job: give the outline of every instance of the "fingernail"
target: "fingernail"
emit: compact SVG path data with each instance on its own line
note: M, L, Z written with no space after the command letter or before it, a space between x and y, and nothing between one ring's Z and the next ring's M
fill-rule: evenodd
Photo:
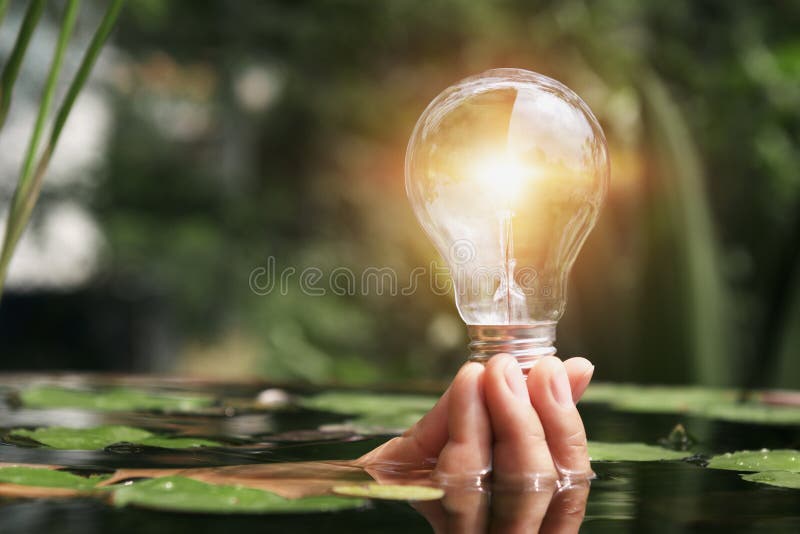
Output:
M506 381L513 394L520 399L528 400L528 393L523 374L517 360L511 360L505 365L504 373Z
M566 372L563 365L559 365L557 369L553 373L550 380L551 391L557 403L564 407L572 407L573 405L571 390Z

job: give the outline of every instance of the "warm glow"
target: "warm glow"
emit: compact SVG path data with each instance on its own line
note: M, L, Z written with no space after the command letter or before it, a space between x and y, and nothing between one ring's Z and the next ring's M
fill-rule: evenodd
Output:
M516 158L508 154L490 154L479 158L470 165L470 172L472 179L480 185L483 192L491 197L503 200L508 204L520 194L526 181L530 180L536 176L535 169L525 165Z

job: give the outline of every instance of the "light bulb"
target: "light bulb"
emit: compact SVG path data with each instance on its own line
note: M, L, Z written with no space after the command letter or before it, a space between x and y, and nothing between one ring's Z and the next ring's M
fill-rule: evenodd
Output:
M417 122L407 149L405 169L407 192L420 223L446 261L453 278L456 306L470 333L471 358L481 362L502 351L514 355L525 369L541 356L555 354L556 324L565 311L568 275L576 256L597 218L607 187L609 168L606 142L602 129L587 105L571 89L546 76L519 69L496 69L466 79L446 89L430 103Z

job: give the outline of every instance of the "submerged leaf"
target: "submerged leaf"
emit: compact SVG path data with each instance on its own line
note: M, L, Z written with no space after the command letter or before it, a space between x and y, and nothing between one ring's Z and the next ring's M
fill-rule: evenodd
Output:
M766 471L740 475L742 479L749 481L785 488L800 489L800 473L785 471Z
M29 486L72 489L77 490L88 490L92 489L101 481L106 477L99 477L99 476L88 478L72 474L72 473L45 468L32 467L26 466L13 466L9 467L0 467L0 483L13 484Z
M203 446L220 446L220 443L205 439L189 437L168 437L155 435L146 430L132 427L117 425L108 425L89 428L44 427L33 430L23 429L12 430L9 435L13 437L22 437L30 439L52 448L67 450L96 450L103 449L111 445L124 442L155 447L170 448L185 448Z
M692 452L671 450L660 447L648 445L641 443L614 443L590 441L588 444L590 460L603 462L612 461L645 461L678 460L692 456Z
M779 471L800 472L800 450L768 450L764 449L760 451L740 451L714 456L708 461L707 468L741 471Z
M114 492L113 503L118 506L132 505L163 510L214 513L297 513L324 512L361 507L367 502L363 499L332 496L307 497L296 499L287 499L266 491L238 486L214 485L182 477L173 476L146 480L121 487Z
M340 495L355 497L364 497L376 499L393 500L424 501L435 500L441 499L445 493L442 489L433 487L408 485L393 485L367 484L369 485L349 486L334 486L333 492Z
M102 411L122 411L153 410L187 412L193 411L210 406L215 401L212 397L196 394L170 393L124 388L119 388L95 391L48 386L38 386L23 390L20 394L20 398L23 405L30 408L55 409L60 408L71 408Z

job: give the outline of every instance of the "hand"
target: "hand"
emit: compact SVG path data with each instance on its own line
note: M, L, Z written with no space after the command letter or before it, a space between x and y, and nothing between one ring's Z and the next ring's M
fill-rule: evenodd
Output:
M563 362L553 356L540 359L525 377L515 359L507 355L497 355L485 365L466 363L433 409L408 431L365 455L358 461L380 483L415 483L402 470L435 465L434 477L448 486L442 501L414 503L415 508L423 514L437 532L577 532L581 524L589 491L589 480L592 476L583 424L575 405L590 382L594 368L588 360L576 357ZM478 485L491 468L493 489L491 512L487 493L478 489ZM383 469L382 465L394 466L394 472ZM566 479L569 483L559 485L556 481Z
M539 360L529 372L527 381L515 359L507 355L497 355L484 366L473 362L464 365L434 408L402 436L393 439L364 456L359 463L367 467L384 463L420 467L436 462L435 476L441 480L462 481L484 475L491 469L493 482L518 484L527 481L588 478L592 476L583 424L575 404L588 386L594 367L585 358L572 358L562 363L557 357L546 357Z

